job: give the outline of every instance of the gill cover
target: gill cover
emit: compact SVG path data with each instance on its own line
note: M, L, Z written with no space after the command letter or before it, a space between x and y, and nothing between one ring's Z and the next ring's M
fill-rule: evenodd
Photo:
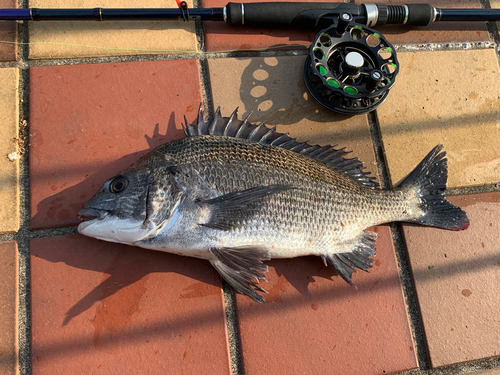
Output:
M128 244L132 244L155 235L165 224L180 200L182 193L169 168L152 172L148 170L138 170L119 175L107 180L92 199L87 202L79 212L80 216L95 217L91 220L82 222L78 227L79 233L103 240Z

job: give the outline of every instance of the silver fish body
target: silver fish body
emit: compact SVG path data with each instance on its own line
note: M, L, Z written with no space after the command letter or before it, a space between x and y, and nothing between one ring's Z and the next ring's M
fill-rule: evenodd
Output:
M106 240L184 255L208 259L221 275L237 290L260 302L265 300L257 291L266 292L256 283L264 277L267 267L262 260L313 255L321 256L326 264L332 265L341 277L353 286L352 275L356 268L367 271L371 266L375 252L376 233L363 231L370 226L393 221L409 221L455 230L466 229L469 220L463 211L443 199L447 176L447 165L440 145L430 152L415 170L393 190L382 190L363 170L362 163L355 159L344 159L346 152L327 146L320 147L299 142L262 125L257 126L236 119L235 112L230 119L221 117L218 110L212 122L204 121L201 111L198 122L185 128L186 137L158 147L121 174L107 181L96 195L78 213L91 219L80 224L78 230L82 234Z

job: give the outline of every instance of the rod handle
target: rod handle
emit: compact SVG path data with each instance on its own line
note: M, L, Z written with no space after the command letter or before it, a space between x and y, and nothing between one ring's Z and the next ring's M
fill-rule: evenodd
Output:
M435 8L428 4L407 4L408 10L408 16L407 25L422 26L426 26L433 22L436 16L436 12Z
M361 15L364 10L358 5L346 3L335 3L331 2L313 3L275 2L253 3L236 3L230 2L225 7L227 24L234 26L268 27L277 28L304 28L311 29L325 26L321 22L322 18L329 15L334 15L338 16L342 11L350 13L354 16Z

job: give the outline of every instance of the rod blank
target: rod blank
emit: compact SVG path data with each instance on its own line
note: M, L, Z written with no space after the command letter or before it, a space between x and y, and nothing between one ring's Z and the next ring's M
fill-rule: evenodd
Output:
M0 9L0 20L22 20L45 21L63 21L94 20L98 21L113 20L182 20L187 18L205 20L223 21L223 8L190 9L186 10L164 8L129 8L102 8L80 9L47 9L31 8L29 9Z

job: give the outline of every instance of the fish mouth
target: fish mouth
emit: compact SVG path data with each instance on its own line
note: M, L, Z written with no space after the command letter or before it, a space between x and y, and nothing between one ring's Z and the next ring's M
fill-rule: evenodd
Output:
M102 220L108 215L109 211L104 210L100 210L92 208L81 208L77 213L78 218L83 222L92 220L97 219Z

